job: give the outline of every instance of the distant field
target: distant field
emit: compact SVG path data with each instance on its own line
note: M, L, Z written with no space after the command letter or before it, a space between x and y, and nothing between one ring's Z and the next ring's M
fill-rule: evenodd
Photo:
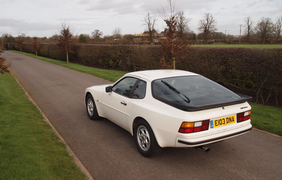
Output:
M265 49L278 48L282 48L282 43L281 45L275 44L277 45L254 45L238 44L212 44L210 45L191 45L191 47L211 47L226 48L256 48Z

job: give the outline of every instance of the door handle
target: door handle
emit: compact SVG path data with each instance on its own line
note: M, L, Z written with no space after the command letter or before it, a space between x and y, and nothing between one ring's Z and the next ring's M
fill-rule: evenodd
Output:
M123 102L120 103L123 104L125 106L127 106L127 103Z

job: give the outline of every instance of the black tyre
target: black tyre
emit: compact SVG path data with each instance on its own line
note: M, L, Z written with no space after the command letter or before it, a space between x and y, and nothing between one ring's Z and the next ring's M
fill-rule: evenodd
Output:
M96 107L95 102L91 94L88 94L86 98L86 110L89 118L93 120L98 120L100 118L97 111Z
M134 136L135 142L139 151L143 156L148 157L154 156L160 154L162 151L162 149L158 144L156 140L153 132L149 124L144 120L139 120L136 125L135 128Z

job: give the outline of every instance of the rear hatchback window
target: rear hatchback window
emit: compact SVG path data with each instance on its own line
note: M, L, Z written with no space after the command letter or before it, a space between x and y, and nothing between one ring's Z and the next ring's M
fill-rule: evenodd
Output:
M205 106L216 105L237 101L243 98L230 90L222 86L217 83L199 75L196 76L187 76L175 77L160 79L156 80L152 82L152 91L153 97L168 104L172 105L176 107L180 107L185 109L185 107L189 108L200 108Z

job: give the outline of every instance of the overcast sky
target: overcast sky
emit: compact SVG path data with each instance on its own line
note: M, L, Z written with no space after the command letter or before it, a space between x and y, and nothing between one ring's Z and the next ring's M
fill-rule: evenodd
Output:
M0 36L5 33L17 36L23 33L31 37L35 36L40 37L50 37L55 34L58 34L62 23L65 23L71 26L74 34L89 34L96 29L102 31L104 35L112 35L114 28L121 27L121 34L137 34L142 33L145 29L142 21L148 12L156 19L156 29L161 32L165 27L164 22L158 11L163 8L168 10L168 4L167 0L0 0ZM275 23L278 18L282 16L282 0L172 0L175 4L177 11L183 11L186 17L191 19L189 25L191 30L198 34L198 26L199 20L203 18L205 13L211 13L217 22L217 28L219 32L235 35L239 35L240 24L244 25L245 18L250 17L256 24L262 17L269 18Z

